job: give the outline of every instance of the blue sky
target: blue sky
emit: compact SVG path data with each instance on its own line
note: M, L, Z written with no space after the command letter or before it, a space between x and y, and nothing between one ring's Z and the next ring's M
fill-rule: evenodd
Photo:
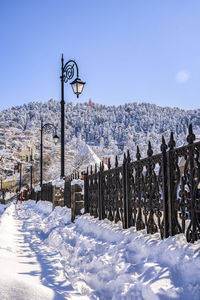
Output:
M80 78L87 83L78 101L83 102L88 101L90 97L93 102L109 105L118 105L130 102L148 102L163 106L175 106L187 109L199 108L200 82L200 0L78 0L74 1L64 0L0 0L0 110L32 101L47 101L52 98L60 101L60 78L61 55L63 52L65 60L75 59L79 65ZM71 86L67 83L65 87L65 100L77 103L77 99L71 90Z

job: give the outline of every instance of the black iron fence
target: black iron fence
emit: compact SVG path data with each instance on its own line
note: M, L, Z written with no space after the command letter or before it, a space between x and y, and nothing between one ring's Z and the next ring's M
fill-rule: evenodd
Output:
M53 186L51 182L43 184L41 190L37 191L37 192L33 190L32 191L30 197L33 201L34 200L38 201L42 199L42 200L46 201L53 202L53 198L55 193L55 191L53 191Z
M84 175L84 172L81 173L76 170L75 169L71 175L66 177L65 179L64 196L64 205L68 207L69 208L71 208L71 183L73 180L82 179Z
M53 202L53 187L51 182L49 183L47 183L42 185L41 194L41 199L47 201Z
M123 165L118 167L118 161L116 156L115 167L111 169L110 160L108 163L108 170L104 170L104 164L102 163L98 172L96 166L94 171L87 172L84 177L85 185L85 212L100 219L108 218L109 220L117 222L121 220L125 229L135 225L136 230L146 229L147 233L153 234L159 231L162 238L166 238L179 233L186 233L187 242L194 242L200 238L200 142L194 143L195 137L192 128L190 124L187 139L188 145L176 149L173 133L171 133L170 140L168 146L162 136L161 153L154 156L150 141L148 145L147 158L141 159L139 147L137 147L136 161L131 162L130 158L129 151L124 156Z
M71 208L71 182L73 179L72 180L71 176L65 178L64 194L64 205L68 207L69 208Z
M47 183L42 185L42 189L36 192L37 191L32 190L30 197L33 201L34 200L38 201L42 199L43 200L53 202L53 187L51 183Z

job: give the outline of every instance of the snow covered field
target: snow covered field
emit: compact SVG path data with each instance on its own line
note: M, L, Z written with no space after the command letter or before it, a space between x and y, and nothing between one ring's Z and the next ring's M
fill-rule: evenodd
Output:
M147 300L168 299L200 299L200 240L194 244L188 244L182 234L160 241L159 234L147 235L145 231L137 232L132 228L123 231L120 223L114 224L107 220L99 221L88 215L82 216L76 219L75 223L70 223L70 209L58 207L53 211L50 203L40 201L36 203L30 200L21 204L12 204L4 211L4 205L0 206L0 259L0 299L87 299L143 299Z

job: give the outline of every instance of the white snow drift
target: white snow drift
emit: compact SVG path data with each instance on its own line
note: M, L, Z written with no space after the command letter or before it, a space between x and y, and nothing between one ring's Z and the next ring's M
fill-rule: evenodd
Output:
M159 239L159 234L147 235L144 231L136 232L134 228L123 230L120 223L114 224L107 220L99 221L88 215L84 215L77 218L74 223L70 223L70 210L58 207L53 211L50 203L40 201L36 203L30 200L22 204L13 204L2 214L0 228L0 271L2 275L0 281L1 288L0 299L49 299L132 299L143 299L147 300L168 299L200 299L200 240L194 244L188 244L183 234L163 240ZM12 263L15 269L9 271ZM13 297L5 298L6 293ZM10 271L12 276L7 276ZM12 290L8 289L11 284Z

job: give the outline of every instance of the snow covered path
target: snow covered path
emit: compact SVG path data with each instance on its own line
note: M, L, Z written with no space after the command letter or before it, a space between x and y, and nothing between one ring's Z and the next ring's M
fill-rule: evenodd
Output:
M123 300L169 300L174 299L189 300L200 300L200 240L193 244L188 244L183 234L178 235L164 240L160 240L159 234L147 235L144 231L136 232L134 228L123 230L120 222L115 224L107 220L100 221L86 214L77 218L73 224L70 220L70 209L57 207L52 211L51 203L43 201L35 202L30 200L21 204L11 204L0 218L0 299L19 300L58 299ZM0 205L0 215L2 210Z
M2 300L7 299L12 300L16 299L20 300L53 299L76 299L82 298L79 294L75 293L70 283L66 279L63 273L63 269L59 261L59 257L56 261L56 254L45 253L46 250L44 246L40 245L40 240L34 236L31 232L23 229L24 220L19 217L18 213L22 213L20 205L16 206L13 203L0 218L0 299ZM84 299L88 299L86 296Z

